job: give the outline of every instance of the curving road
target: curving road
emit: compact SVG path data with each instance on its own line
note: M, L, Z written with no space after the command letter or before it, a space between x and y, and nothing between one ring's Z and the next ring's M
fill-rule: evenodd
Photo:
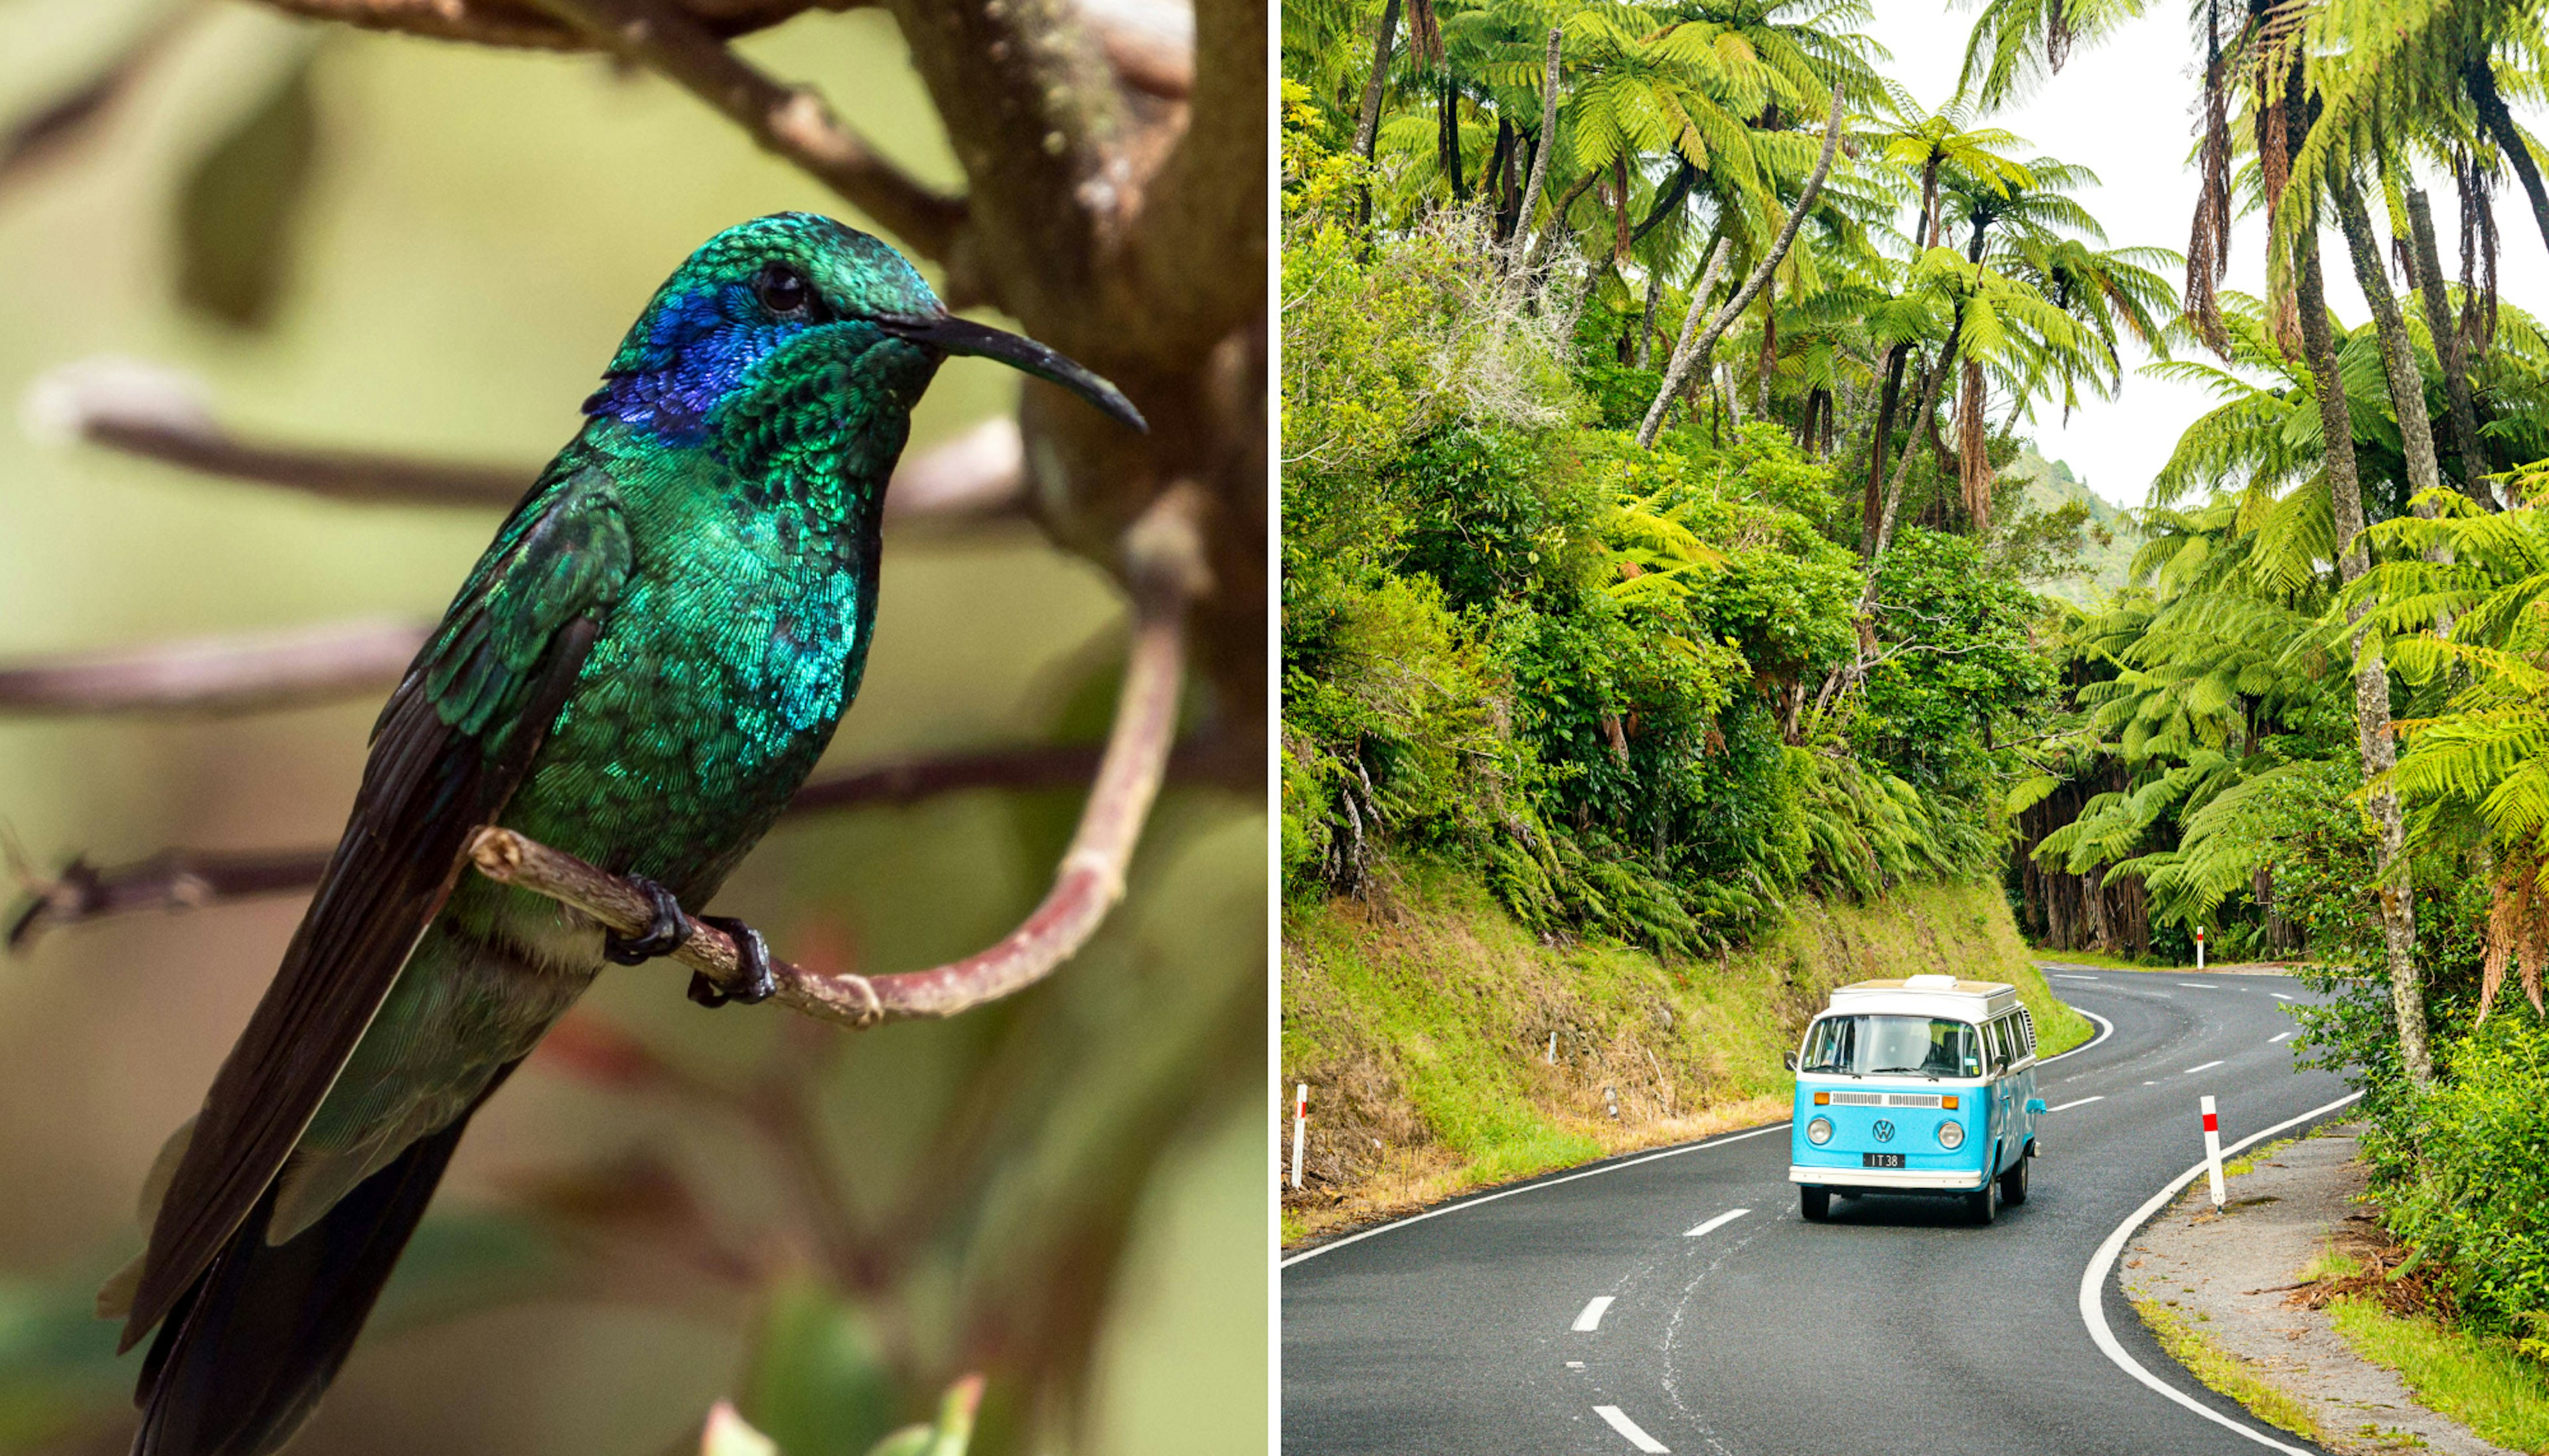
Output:
M1711 1453L1757 1456L1905 1451L2024 1456L2313 1450L2193 1383L2150 1339L2108 1274L2093 1285L2114 1344L2174 1396L2139 1381L2100 1346L2084 1311L2083 1277L2121 1228L2203 1156L2197 1096L2217 1096L2225 1145L2344 1097L2338 1077L2293 1069L2286 1005L2313 997L2286 976L2113 971L2047 963L2056 994L2112 1027L2090 1046L2039 1067L2038 1092L2049 1104L2029 1202L1976 1228L1951 1201L1873 1196L1836 1204L1829 1224L1804 1224L1787 1178L1787 1124L1504 1189L1286 1257L1282 1273L1281 1447L1289 1456L1382 1453Z

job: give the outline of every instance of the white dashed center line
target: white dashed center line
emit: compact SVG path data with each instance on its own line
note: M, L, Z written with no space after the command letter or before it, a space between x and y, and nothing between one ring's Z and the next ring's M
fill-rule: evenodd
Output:
M1600 1321L1607 1310L1615 1301L1615 1297L1603 1296L1592 1299L1571 1324L1571 1330L1575 1332L1591 1332L1597 1330Z
M2269 993L2275 999L2288 1002L2295 1000L2294 996L2284 993Z
M2219 989L2219 985L2208 983L2180 982L2174 984L2184 987L2202 989Z
M1703 1235L1747 1214L1749 1209L1736 1208L1714 1217L1685 1231L1685 1237L1695 1237Z
M2273 1045L2281 1043L2287 1040L2293 1033L2286 1032L2269 1039L2269 1045Z
M2190 1075L2223 1064L2219 1058L2186 1069L2184 1074Z
M1665 1456L1669 1449L1645 1431L1618 1408L1613 1406L1596 1406L1593 1410L1607 1423L1641 1452L1653 1456Z
M2104 1099L2103 1094L2086 1097L2054 1106L2048 1109L2048 1113L2058 1112Z
M2094 982L2099 978L2091 976L2057 973L2053 973L2054 978L2088 982Z

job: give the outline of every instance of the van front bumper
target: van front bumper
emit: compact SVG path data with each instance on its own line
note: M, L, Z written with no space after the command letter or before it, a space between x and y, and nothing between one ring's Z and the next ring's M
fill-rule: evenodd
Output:
M1847 1188L1970 1191L1982 1187L1990 1175L1980 1170L1936 1170L1834 1166L1822 1167L1792 1164L1789 1174L1791 1183Z

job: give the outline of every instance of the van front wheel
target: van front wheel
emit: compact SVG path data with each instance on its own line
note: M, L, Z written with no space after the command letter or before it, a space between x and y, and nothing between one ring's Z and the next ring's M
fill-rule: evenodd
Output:
M1979 1225L1989 1225L1993 1223L1998 1211L2000 1184L1998 1179L1986 1180L1982 1188L1965 1196L1967 1211L1973 1222Z
M1827 1188L1806 1186L1800 1188L1800 1207L1803 1218L1808 1221L1819 1222L1826 1220L1829 1212L1831 1193Z
M2000 1178L2001 1203L2008 1206L2025 1205L2028 1197L2030 1157L2023 1154Z

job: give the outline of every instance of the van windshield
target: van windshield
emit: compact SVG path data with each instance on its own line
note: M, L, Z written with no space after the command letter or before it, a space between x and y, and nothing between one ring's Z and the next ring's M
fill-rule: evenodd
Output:
M1964 1022L1905 1015L1842 1015L1823 1017L1810 1029L1799 1070L1859 1075L1892 1073L1925 1075L1933 1078L1979 1075L1980 1051L1975 1027Z

